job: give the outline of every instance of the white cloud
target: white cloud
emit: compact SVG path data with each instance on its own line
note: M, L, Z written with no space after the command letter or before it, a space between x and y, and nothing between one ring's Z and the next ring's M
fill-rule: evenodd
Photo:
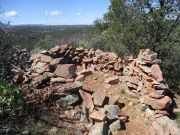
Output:
M77 13L76 11L76 16L80 16L81 14L81 12L79 10Z
M17 17L18 16L18 12L14 10L13 11L9 11L4 13L5 17Z
M80 16L81 14L81 9L79 9L75 14L76 16Z
M51 10L53 11L46 11L44 12L45 16L58 16L64 14L60 11L56 10Z

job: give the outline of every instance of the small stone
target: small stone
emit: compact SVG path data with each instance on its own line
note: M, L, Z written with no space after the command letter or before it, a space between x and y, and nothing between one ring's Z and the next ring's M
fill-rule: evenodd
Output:
M103 91L99 90L98 90L94 92L92 96L93 96L94 101L94 105L98 106L102 106L104 103L106 96L106 95Z
M50 81L53 82L60 82L61 83L66 82L66 79L61 77L56 77L58 78L51 78Z
M97 111L92 111L94 112L90 114L89 117L90 118L96 121L103 121L104 120L106 116L103 112Z
M151 73L151 68L147 66L141 65L139 65L139 68L144 72L148 74Z
M58 47L60 46L56 46L52 48L51 47L50 52L54 53L58 52L60 48Z
M119 77L118 76L114 76L112 77L106 78L105 81L106 83L111 84L117 84L119 81Z
M75 79L75 81L84 81L85 79L85 75L78 75Z
M80 75L85 75L85 76L89 75L93 73L92 70L86 69L81 71L80 71L75 74Z
M113 133L116 132L121 129L121 125L120 120L116 120L116 121L112 123L109 127L111 132Z
M126 82L126 85L131 89L137 89L138 87L138 86L129 82Z
M164 84L162 83L159 85L154 85L153 88L157 90L168 90L169 88L168 84Z

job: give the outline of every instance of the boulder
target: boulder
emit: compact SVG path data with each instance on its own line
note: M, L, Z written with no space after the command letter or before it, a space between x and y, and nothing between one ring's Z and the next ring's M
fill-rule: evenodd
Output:
M103 91L99 90L98 90L94 92L92 96L94 100L94 105L98 106L102 106L104 103L106 96L106 95Z
M55 71L54 72L57 76L65 78L69 78L67 79L72 78L75 76L75 71L76 69L74 64L58 64Z

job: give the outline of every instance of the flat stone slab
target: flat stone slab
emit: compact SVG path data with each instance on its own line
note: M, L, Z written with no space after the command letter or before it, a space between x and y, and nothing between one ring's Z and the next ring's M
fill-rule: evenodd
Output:
M105 92L101 91L102 90L98 90L94 92L92 96L93 96L94 101L94 105L98 106L102 106L104 103L106 96Z

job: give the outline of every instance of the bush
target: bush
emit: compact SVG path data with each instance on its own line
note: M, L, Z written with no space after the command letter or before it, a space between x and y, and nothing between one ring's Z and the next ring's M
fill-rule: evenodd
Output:
M1 107L0 109L5 113L11 113L15 114L21 110L23 110L24 104L25 99L24 99L22 94L20 90L17 86L11 86L7 81L0 79L0 107Z

